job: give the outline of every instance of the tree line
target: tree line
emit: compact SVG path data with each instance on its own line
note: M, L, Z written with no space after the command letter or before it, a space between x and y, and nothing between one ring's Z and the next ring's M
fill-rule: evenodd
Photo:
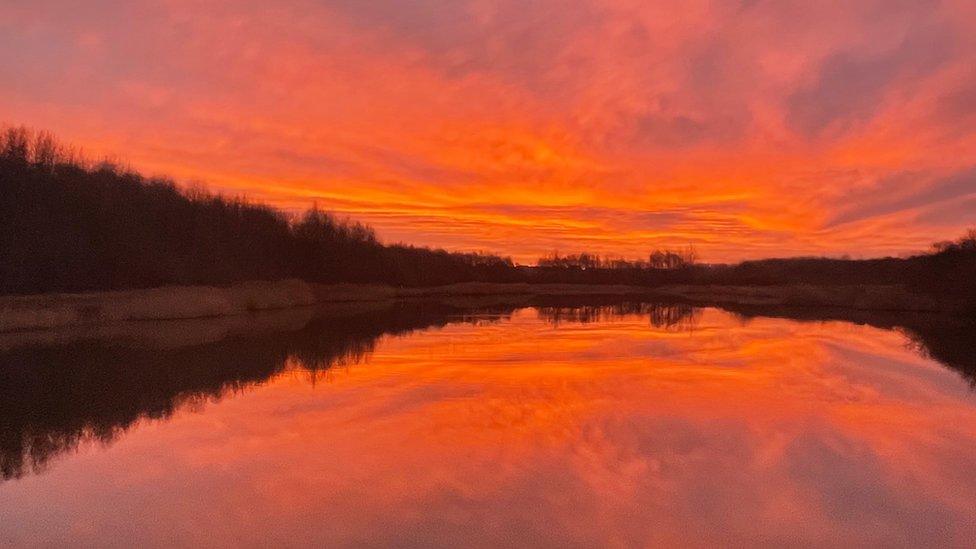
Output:
M181 190L172 180L145 177L110 161L91 163L76 151L60 144L50 134L9 127L0 134L0 293L13 294L142 288L178 284L226 284L249 280L297 277L317 283L356 282L419 286L444 284L464 280L510 280L515 276L512 260L488 254L460 253L403 245L382 245L371 228L313 208L297 216L240 198L220 196L199 190Z
M695 249L655 251L638 260L603 258L596 254L552 255L539 259L536 266L516 266L511 259L483 253L463 253L380 242L372 228L314 208L296 216L239 198L180 188L166 178L148 178L108 161L94 163L47 133L9 127L0 133L0 294L20 294L112 290L195 284L221 285L250 280L294 278L323 283L377 283L407 286L429 286L465 282L508 282L653 285L676 284L770 285L775 284L900 284L920 292L962 298L976 306L976 229L956 240L938 243L930 252L912 257L853 260L821 258L768 259L729 265L700 264Z

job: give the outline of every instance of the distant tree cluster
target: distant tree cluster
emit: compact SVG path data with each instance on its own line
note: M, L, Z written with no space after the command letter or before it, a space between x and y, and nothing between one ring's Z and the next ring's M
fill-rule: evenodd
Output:
M936 254L950 254L963 252L971 252L976 251L976 228L967 230L966 234L954 241L944 241L933 244L933 249Z
M176 284L225 284L248 280L297 277L316 282L357 282L414 285L444 284L464 280L508 280L515 275L511 260L484 254L464 254L406 246L381 245L372 229L314 208L297 217L241 198L230 198L196 190L182 190L171 180L144 177L111 162L91 163L75 150L60 145L49 133L35 133L23 128L7 128L0 133L0 293L11 294L140 288Z
M681 251L665 250L656 250L649 254L647 259L630 260L619 258L601 258L599 254L584 253L561 256L558 252L539 259L536 265L545 268L625 270L644 270L648 269L671 270L688 268L696 264L697 254L694 247L690 246L685 250Z

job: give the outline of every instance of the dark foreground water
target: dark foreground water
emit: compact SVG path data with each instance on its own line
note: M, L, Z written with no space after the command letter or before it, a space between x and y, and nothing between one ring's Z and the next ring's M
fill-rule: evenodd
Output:
M819 313L778 313L773 317L670 305L623 303L581 306L481 307L431 304L371 305L372 310L297 311L250 318L104 328L99 333L21 334L0 339L0 546L553 546L971 546L976 538L976 398L972 386L976 346L971 326L941 319L862 317L852 323Z

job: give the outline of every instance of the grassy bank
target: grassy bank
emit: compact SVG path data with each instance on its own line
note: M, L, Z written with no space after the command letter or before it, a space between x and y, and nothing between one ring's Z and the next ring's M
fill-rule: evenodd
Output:
M296 279L274 282L249 282L226 287L194 286L177 286L152 289L94 293L0 297L0 332L98 325L127 321L230 317L258 311L278 310L327 303L358 303L420 298L534 297L541 296L630 296L643 299L678 300L701 304L728 304L770 306L831 307L861 310L966 313L965 306L955 301L916 294L901 286L821 286L799 285L764 286L718 286L714 285L649 287L617 285L465 283L425 288L400 288L378 285L332 285L310 284Z
M371 302L413 298L524 295L544 295L564 296L605 295L651 295L651 289L626 286L597 286L562 284L510 284L468 283L427 288L396 288L391 286L342 284L336 285L311 284L296 279L273 282L250 282L224 287L198 286L174 286L151 289L73 294L52 294L0 297L0 332L102 324L125 321L203 318L242 315L251 312L291 308L326 303Z

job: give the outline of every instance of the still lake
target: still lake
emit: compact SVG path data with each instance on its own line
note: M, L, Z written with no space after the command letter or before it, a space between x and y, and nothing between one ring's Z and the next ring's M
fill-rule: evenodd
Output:
M667 546L972 546L976 534L976 394L973 388L976 336L968 325L940 319L745 312L648 303L491 305L402 303L328 311L292 311L245 318L148 324L55 334L8 334L0 340L0 546L408 546L412 547L505 546L598 547Z

